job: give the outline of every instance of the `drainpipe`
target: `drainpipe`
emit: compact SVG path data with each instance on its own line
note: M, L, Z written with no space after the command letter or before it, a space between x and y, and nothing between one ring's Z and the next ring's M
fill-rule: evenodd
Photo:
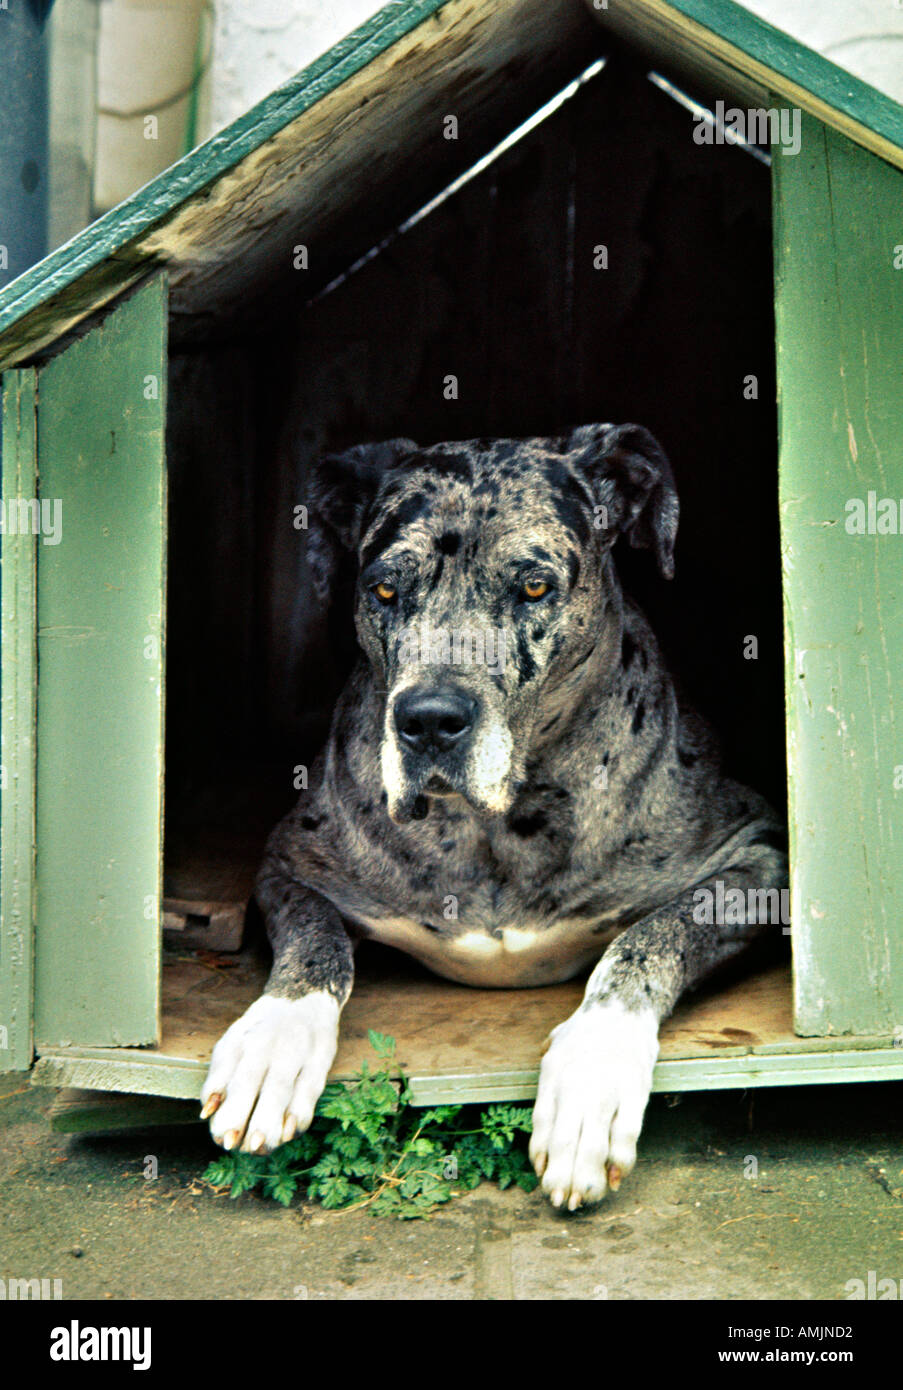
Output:
M0 0L0 90L3 94L3 118L0 122L0 289L47 253L48 177L48 43L47 22L54 0Z

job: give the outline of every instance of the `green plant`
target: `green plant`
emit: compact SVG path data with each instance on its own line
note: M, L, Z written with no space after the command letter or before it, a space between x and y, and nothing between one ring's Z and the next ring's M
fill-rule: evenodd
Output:
M370 1030L369 1041L384 1067L372 1073L365 1061L355 1082L328 1084L321 1097L310 1129L266 1156L224 1152L204 1171L203 1180L217 1189L229 1188L232 1198L255 1188L287 1207L297 1193L330 1209L368 1208L375 1214L410 1218L423 1217L455 1195L489 1179L504 1188L514 1184L529 1192L538 1184L526 1152L526 1137L531 1127L530 1107L500 1104L477 1106L444 1105L425 1110L412 1107L406 1077L388 1071L395 1049L394 1039Z

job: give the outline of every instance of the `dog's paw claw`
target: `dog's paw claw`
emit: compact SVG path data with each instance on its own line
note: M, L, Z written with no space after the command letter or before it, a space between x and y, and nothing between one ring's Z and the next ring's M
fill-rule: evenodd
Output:
M208 1097L200 1113L200 1119L205 1120L211 1117L217 1110L221 1104L223 1099L222 1094L215 1092Z

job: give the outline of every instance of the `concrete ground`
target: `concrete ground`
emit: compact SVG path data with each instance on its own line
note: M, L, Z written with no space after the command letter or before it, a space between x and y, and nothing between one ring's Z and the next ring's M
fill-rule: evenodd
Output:
M285 1210L250 1193L234 1201L205 1189L198 1179L213 1151L203 1126L147 1130L111 1137L76 1137L51 1133L46 1117L53 1093L29 1087L24 1078L0 1077L0 1278L61 1278L63 1298L416 1300L425 1299L846 1299L848 1280L895 1279L903 1290L903 1083L653 1097L641 1146L641 1163L617 1195L595 1211L568 1217L554 1212L541 1195L483 1187L441 1209L431 1219L405 1222L296 1206ZM157 1156L158 1177L143 1176L148 1155Z

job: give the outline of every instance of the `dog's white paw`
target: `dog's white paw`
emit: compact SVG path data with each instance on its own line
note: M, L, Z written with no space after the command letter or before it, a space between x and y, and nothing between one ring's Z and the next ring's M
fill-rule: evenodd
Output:
M213 1139L228 1150L240 1147L245 1152L269 1152L308 1127L336 1052L340 1009L336 1000L325 991L316 991L296 1001L265 995L256 1000L216 1043L201 1094L203 1119L211 1116L210 1128Z
M544 1190L557 1208L566 1205L569 1210L601 1200L609 1187L614 1191L635 1164L637 1142L649 1094L658 1047L658 1024L653 1012L631 1012L614 1000L580 1009L554 1030L541 1067L529 1154Z

